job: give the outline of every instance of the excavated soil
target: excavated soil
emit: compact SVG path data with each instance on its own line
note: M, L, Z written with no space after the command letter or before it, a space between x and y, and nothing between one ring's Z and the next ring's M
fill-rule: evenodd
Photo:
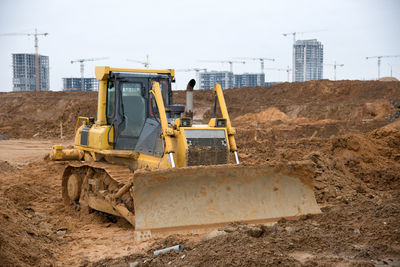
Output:
M323 213L304 216L297 220L281 220L274 226L252 226L236 223L204 235L179 235L139 243L133 240L132 227L123 218L114 223L104 216L64 205L61 198L60 175L66 164L44 160L48 149L55 143L71 144L77 116L96 116L96 93L43 92L39 93L0 93L0 134L10 140L0 140L0 261L2 266L126 266L137 261L137 266L222 266L261 266L400 266L400 82L344 81L315 81L303 83L284 83L269 87L231 89L224 91L233 126L237 129L237 139L241 164L256 166L267 165L308 165L313 171L315 197ZM195 117L206 122L213 114L213 97L211 91L195 91ZM154 250L180 244L185 248L181 253L173 251L157 256L153 255ZM184 103L184 92L174 92L175 103Z

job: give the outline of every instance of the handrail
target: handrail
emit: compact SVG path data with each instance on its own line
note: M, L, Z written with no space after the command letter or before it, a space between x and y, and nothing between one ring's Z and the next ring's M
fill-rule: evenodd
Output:
M75 129L75 133L76 133L79 126L79 122L82 120L85 120L86 121L85 125L88 124L89 120L89 117L87 117L79 116L76 123Z

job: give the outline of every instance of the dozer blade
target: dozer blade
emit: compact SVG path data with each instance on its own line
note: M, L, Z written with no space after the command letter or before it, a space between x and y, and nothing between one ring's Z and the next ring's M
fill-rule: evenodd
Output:
M299 215L321 213L316 201L313 190L312 175L306 171L293 168L292 170L267 167L225 166L207 166L182 168L135 173L134 192L135 218L135 239L142 240L177 233L199 233L234 222L240 221L250 223L273 223L284 217L289 219Z

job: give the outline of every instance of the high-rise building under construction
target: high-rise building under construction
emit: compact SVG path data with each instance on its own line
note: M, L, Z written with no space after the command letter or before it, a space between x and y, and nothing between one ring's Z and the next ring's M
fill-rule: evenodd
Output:
M323 46L320 42L315 39L309 40L297 40L293 47L294 51L294 57L295 67L294 74L294 81L300 82L312 80L318 80L323 79Z
M219 83L223 89L233 88L235 80L233 72L227 71L213 71L211 72L204 72L198 73L199 87L199 89L213 89L215 83Z
M251 73L237 74L233 74L233 72L227 71L214 71L210 72L203 72L196 74L199 82L199 89L213 89L215 83L219 83L221 85L222 89L235 88L249 87L264 86L265 74L261 73Z
M243 74L236 74L234 75L235 79L235 83L234 87L239 88L245 87L249 87L264 86L265 78L265 74L261 73L245 73Z
M98 89L98 82L96 78L63 78L63 91L97 91Z
M36 91L36 73L35 58L35 54L29 54L20 53L16 54L12 54L13 62L13 91ZM49 56L38 55L38 64L39 86L39 91L49 91Z

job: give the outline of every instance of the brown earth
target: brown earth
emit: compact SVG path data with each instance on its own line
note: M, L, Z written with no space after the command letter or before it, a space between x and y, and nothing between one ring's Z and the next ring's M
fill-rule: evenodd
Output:
M303 83L285 83L270 87L231 89L224 91L233 125L237 130L237 140L241 162L247 165L280 164L307 164L313 168L316 200L324 213L316 215L308 215L293 221L282 220L272 227L246 225L235 223L206 235L175 236L139 243L133 240L133 229L122 218L115 224L97 213L88 214L63 204L60 192L60 176L65 164L42 160L48 147L57 142L71 143L77 116L96 116L96 93L43 92L39 93L0 93L0 134L10 139L25 138L29 140L0 140L0 262L5 266L65 265L70 266L126 266L136 260L140 265L205 266L215 265L238 266L282 265L287 266L325 266L329 265L352 266L400 266L400 128L399 111L394 103L400 103L400 82L324 81ZM207 119L212 115L212 91L195 91L195 117ZM157 256L152 255L154 250L178 244L183 246L184 252L171 252ZM184 103L184 92L174 92L175 103ZM66 139L60 141L60 120Z
M72 137L78 116L96 116L96 102L97 92L42 92L38 93L34 92L13 92L11 93L0 93L0 134L8 138L23 138L50 139L59 138L61 134L61 126L63 129L63 136Z

